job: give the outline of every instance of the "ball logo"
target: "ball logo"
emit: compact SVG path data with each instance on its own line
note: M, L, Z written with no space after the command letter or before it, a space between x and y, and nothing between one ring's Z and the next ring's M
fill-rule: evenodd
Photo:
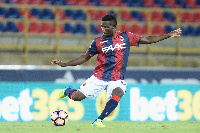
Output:
M113 48L113 45L111 45L107 47L102 48L102 52L105 53L103 52L108 52L110 50L114 51L115 50L119 50L127 48L123 46L125 46L125 43L121 44L117 43Z

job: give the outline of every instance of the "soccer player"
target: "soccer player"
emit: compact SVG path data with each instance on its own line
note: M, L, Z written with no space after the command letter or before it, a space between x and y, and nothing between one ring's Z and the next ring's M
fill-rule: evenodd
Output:
M117 107L120 100L125 93L127 84L124 80L124 75L126 70L128 59L129 54L130 46L139 46L139 44L149 44L158 42L165 39L171 38L176 36L180 36L181 32L180 28L169 33L164 35L156 36L148 36L146 37L138 36L130 32L124 32L116 31L117 22L115 16L111 15L112 14L107 14L102 18L101 27L104 35L93 40L90 47L86 52L86 53L75 59L65 63L59 60L52 60L51 63L52 65L56 64L62 67L79 65L87 61L96 54L98 54L96 62L98 63L93 72L93 75L89 78L82 84L78 90L71 86L60 91L59 95L61 99L67 96L71 99L75 101L80 101L86 98L93 99L97 96L104 90L106 89L107 93L108 102L107 102L105 107L101 114L92 124L92 126L103 127L106 126L102 124L102 120L106 117Z

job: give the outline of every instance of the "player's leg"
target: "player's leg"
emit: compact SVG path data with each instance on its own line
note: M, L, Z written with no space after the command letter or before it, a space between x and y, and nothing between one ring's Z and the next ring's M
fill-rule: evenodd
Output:
M109 86L108 85L107 90L108 102L107 102L105 107L100 116L92 123L93 125L96 124L98 125L98 122L101 126L102 127L106 127L101 123L99 123L103 121L102 120L106 117L117 107L120 100L123 95L125 94L126 90L126 82L124 81L114 81L116 82L111 82Z
M123 90L119 87L118 87L114 89L113 88L112 95L111 99L107 102L105 107L103 111L99 117L97 118L102 120L109 115L118 105L119 102L121 98L124 94Z
M75 89L75 87L71 86L68 87L60 91L59 96L61 98L63 98L67 96L71 99L75 101L80 101L86 98L86 97L83 93L78 90Z

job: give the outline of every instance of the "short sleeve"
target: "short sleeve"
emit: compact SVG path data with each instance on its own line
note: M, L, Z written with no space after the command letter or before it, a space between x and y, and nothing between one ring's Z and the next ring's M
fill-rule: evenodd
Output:
M134 34L130 32L127 33L127 34L129 38L130 45L133 46L139 46L139 43L138 42L140 41L141 37Z
M98 53L97 49L96 42L97 41L93 40L90 47L86 52L87 55L88 53L91 57Z

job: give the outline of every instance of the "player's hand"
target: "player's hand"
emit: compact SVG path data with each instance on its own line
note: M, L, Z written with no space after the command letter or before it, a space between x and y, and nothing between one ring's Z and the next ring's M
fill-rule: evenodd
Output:
M62 67L65 67L65 64L60 60L54 59L56 60L52 60L51 63L51 65L55 65L56 64Z
M169 38L172 38L176 36L180 36L180 35L182 31L180 28L175 30L173 31L172 31L169 33L167 34L171 37Z

